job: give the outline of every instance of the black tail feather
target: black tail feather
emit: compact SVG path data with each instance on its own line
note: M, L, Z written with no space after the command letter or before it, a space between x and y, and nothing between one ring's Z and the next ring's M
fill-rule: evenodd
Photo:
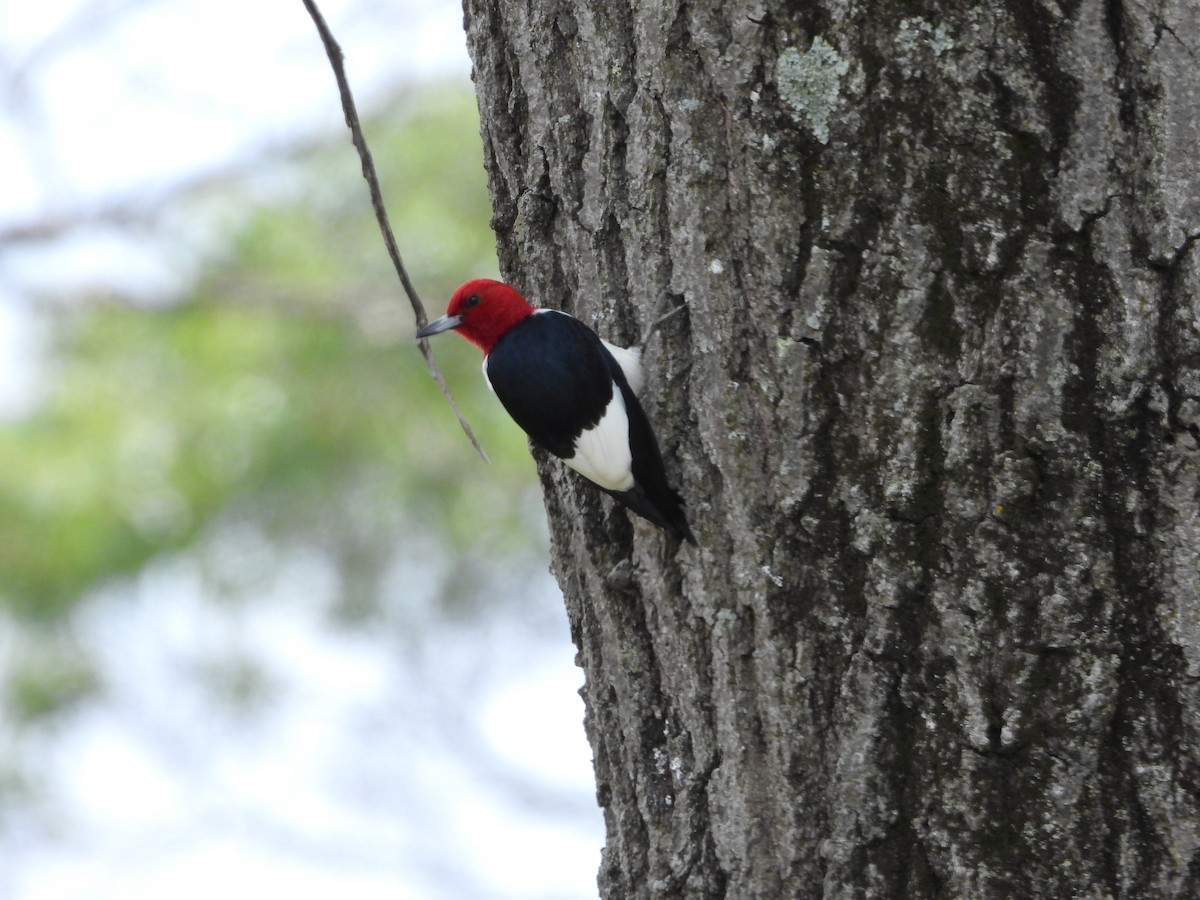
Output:
M690 528L683 509L684 503L679 494L668 487L657 497L652 500L640 486L636 485L632 489L622 492L606 491L612 496L636 514L665 529L681 540L685 540L694 546L698 546L696 539Z

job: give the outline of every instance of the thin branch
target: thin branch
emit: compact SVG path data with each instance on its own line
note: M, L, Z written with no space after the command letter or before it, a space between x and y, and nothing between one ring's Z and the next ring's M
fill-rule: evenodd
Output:
M646 330L637 346L645 348L657 330L669 320L676 315L683 311L686 307L686 303L682 303L665 314L660 316L653 321Z
M361 161L363 175L369 189L372 205L389 255L414 312L418 330L428 323L427 315L407 272L390 226L372 157L363 135L355 104L345 72L343 53L328 27L314 0L302 0L316 27L336 78L346 122L351 132L353 142ZM485 461L490 461L451 394L438 368L428 341L422 338L418 344L430 372L456 416L464 432L476 450Z

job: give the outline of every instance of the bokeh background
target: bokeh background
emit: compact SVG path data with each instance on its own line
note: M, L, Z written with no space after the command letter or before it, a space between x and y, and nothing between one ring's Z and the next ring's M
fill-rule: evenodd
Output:
M300 0L47 0L0 4L0 899L218 897L593 898L602 835L562 599L547 571L546 525L525 440L483 388L477 350L449 336L435 345L446 376L493 462L478 460L430 378L412 340L413 319L385 255L320 42ZM460 280L496 272L477 120L457 2L326 0L321 7L343 47L402 252L432 316Z

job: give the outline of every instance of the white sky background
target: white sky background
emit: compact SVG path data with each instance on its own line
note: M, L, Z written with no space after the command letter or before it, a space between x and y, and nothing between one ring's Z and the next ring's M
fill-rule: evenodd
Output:
M488 617L467 631L434 635L427 651L443 661L435 675L397 659L394 637L331 631L322 618L330 571L318 561L274 561L277 580L261 603L220 607L205 600L188 560L165 560L150 567L134 588L96 600L79 626L80 638L105 664L106 696L42 741L16 740L0 721L0 755L35 760L45 798L24 826L0 831L0 898L19 900L314 898L593 898L602 835L577 689L580 682L557 591L547 575L538 583L535 622ZM344 128L333 78L316 32L299 0L16 0L0 3L0 236L26 226L50 228L221 170L300 137ZM109 283L154 294L178 285L180 259L100 224L66 231L60 240L6 248L0 258L0 416L18 414L39 396L41 329L32 293ZM468 77L461 9L455 0L325 0L320 5L343 49L361 111L401 78ZM261 649L283 699L269 715L236 729L189 687L188 673L228 646L232 635ZM447 724L440 716L459 691L481 682L495 685L462 722ZM0 621L0 657L13 638Z

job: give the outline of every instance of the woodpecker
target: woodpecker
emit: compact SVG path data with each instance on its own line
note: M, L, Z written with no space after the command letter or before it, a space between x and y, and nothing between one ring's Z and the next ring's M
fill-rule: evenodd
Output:
M473 279L455 289L445 314L417 332L418 339L453 330L482 349L484 378L509 414L535 444L547 450L637 514L694 545L696 541L686 519L681 497L668 483L659 446L648 419L636 395L642 385L640 349L621 349L599 338L588 326L564 312L535 308L510 285L489 279Z

